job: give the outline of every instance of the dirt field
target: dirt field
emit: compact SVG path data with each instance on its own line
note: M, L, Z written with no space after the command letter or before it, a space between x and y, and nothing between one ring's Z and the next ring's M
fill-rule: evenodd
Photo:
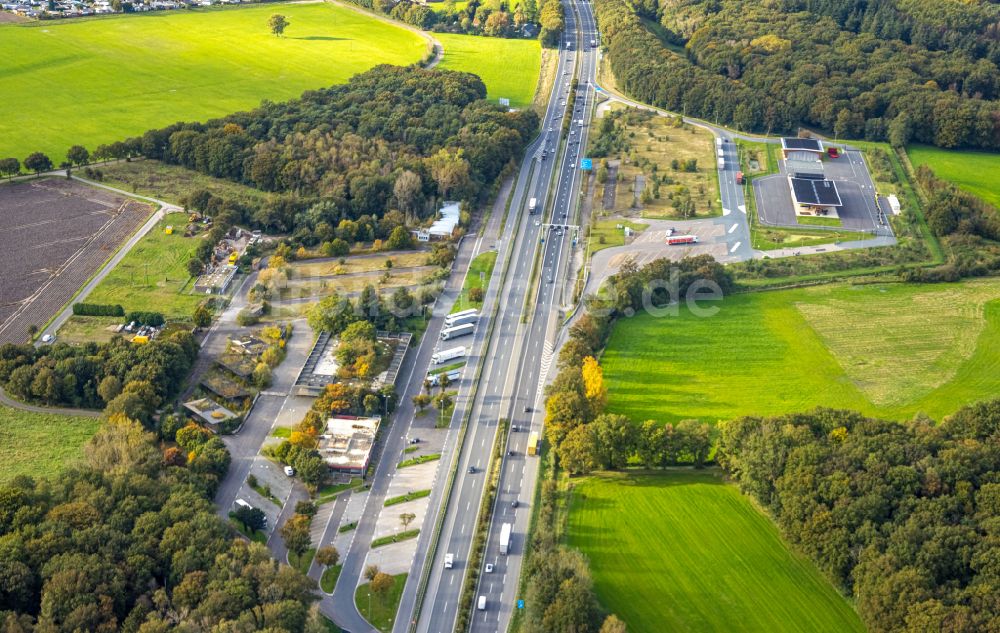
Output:
M4 273L0 278L0 343L21 343L27 341L29 328L33 324L41 328L75 293L143 222L152 211L150 207L103 190L93 189L73 181L53 178L20 183L0 185L0 268Z
M674 117L664 117L616 104L600 109L592 124L591 137L598 140L591 145L598 145L602 119L617 112L615 141L608 144L610 150L605 158L611 171L617 170L617 182L610 180L597 186L594 200L605 201L599 207L602 215L659 219L703 218L718 215L720 211L715 155L714 137L708 132L690 125L677 126ZM616 188L610 208L604 196L612 187ZM684 169L687 161L696 161L696 169ZM689 200L690 206L686 212L681 200ZM644 189L649 195L643 200Z

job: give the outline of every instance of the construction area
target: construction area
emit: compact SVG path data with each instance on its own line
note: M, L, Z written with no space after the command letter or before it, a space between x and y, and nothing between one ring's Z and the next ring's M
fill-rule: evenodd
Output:
M0 343L25 343L33 327L40 330L149 217L153 210L150 206L98 188L93 188L76 181L59 178L46 178L0 185L0 268L5 272L0 278Z

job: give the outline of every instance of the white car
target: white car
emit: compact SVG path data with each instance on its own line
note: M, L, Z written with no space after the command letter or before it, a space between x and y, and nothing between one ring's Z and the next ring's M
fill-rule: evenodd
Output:
M50 334L45 334L41 339L43 343L49 343L53 341L54 340L54 336Z
M291 477L295 475L295 471L293 467L287 465L285 466L284 467L284 472L287 476Z
M494 567L492 563L486 563L484 569L485 573L492 573L494 568Z

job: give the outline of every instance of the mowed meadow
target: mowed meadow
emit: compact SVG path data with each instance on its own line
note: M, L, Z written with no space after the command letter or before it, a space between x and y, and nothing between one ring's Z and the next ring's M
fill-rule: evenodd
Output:
M0 119L0 157L23 157L34 151L44 151L59 165L68 147L80 143L89 149L181 120L198 121L257 106L263 100L282 101L299 96L303 91L337 84L380 63L407 65L422 59L428 52L428 42L420 35L347 8L319 2L307 4L271 4L242 8L180 10L99 18L0 25L0 87L5 113ZM272 35L267 28L268 17L276 12L285 15L290 23L283 38Z
M854 409L864 414L906 420L921 412L939 420L965 404L997 396L1000 385L1000 280L982 279L953 284L921 285L903 284L841 285L731 296L720 302L717 315L700 319L681 307L680 316L656 318L644 314L617 322L602 360L609 391L609 411L627 415L636 422L652 419L668 423L694 417L710 424L744 415L772 415L807 410L817 406Z
M626 621L629 633L660 633L666 631L768 633L851 633L865 630L852 606L808 560L792 552L783 542L775 525L733 486L723 483L720 471L682 469L664 474L597 474L574 483L568 522L568 542L587 556L596 592L603 606Z

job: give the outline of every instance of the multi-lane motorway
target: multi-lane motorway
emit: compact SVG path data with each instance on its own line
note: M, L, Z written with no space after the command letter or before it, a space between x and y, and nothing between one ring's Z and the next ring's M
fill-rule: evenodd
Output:
M516 593L537 470L537 459L525 455L529 430L541 430L541 385L552 355L552 346L560 313L558 302L568 254L574 243L581 156L584 150L594 97L593 82L598 52L591 42L599 37L589 5L574 0L566 2L566 28L556 78L538 142L531 147L523 169L531 176L520 178L513 194L512 216L518 228L506 277L500 290L498 310L471 417L434 559L426 562L432 566L416 629L422 632L451 633L460 609L472 609L471 629L483 632L505 630L516 604ZM492 572L483 571L476 580L476 597L485 596L485 610L459 602L464 579L471 568L469 558L478 514L487 481L490 456L500 419L510 419L512 430L500 441L506 445L484 562L492 564ZM513 524L513 536L508 556L499 553L499 532L503 523ZM537 198L540 213L529 216L527 200ZM443 567L447 553L456 560L451 570ZM521 321L524 313L531 315L527 322ZM537 275L533 277L538 249Z

